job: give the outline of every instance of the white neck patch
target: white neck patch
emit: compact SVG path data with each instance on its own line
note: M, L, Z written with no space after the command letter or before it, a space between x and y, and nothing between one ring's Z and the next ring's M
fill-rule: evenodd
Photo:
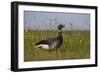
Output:
M61 32L61 30L58 30L58 32Z

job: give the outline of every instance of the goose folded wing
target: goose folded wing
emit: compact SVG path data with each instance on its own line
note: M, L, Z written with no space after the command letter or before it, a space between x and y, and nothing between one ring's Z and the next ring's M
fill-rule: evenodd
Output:
M48 42L48 40L42 40L38 42L34 45L46 44L50 44Z
M35 45L46 44L50 45L51 44L56 41L57 41L57 37L53 38L50 38L46 40L42 40L36 43Z

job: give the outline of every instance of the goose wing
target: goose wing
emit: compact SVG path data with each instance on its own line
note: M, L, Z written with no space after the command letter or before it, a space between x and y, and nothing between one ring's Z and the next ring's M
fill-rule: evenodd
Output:
M56 48L58 40L57 42L58 37L57 39L57 37L53 38L50 38L46 40L42 40L40 41L35 44L36 46L49 49L50 48L51 49Z
M57 37L53 38L50 38L46 40L42 40L36 43L35 45L46 44L50 45L51 44L56 41L57 41Z
M35 44L36 45L45 44L49 44L48 40L42 40L40 41Z

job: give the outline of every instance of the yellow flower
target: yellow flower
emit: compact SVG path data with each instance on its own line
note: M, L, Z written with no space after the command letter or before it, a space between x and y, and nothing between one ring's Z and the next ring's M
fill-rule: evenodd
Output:
M82 42L82 40L79 41Z

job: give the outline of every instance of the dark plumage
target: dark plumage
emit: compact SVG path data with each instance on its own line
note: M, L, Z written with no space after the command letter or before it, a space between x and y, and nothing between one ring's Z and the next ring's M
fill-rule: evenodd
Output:
M58 36L53 38L45 39L47 40L42 40L38 42L35 44L37 46L35 47L47 49L51 50L55 48L57 49L58 48L62 45L63 41L63 39L61 29L65 26L63 25L58 25Z

